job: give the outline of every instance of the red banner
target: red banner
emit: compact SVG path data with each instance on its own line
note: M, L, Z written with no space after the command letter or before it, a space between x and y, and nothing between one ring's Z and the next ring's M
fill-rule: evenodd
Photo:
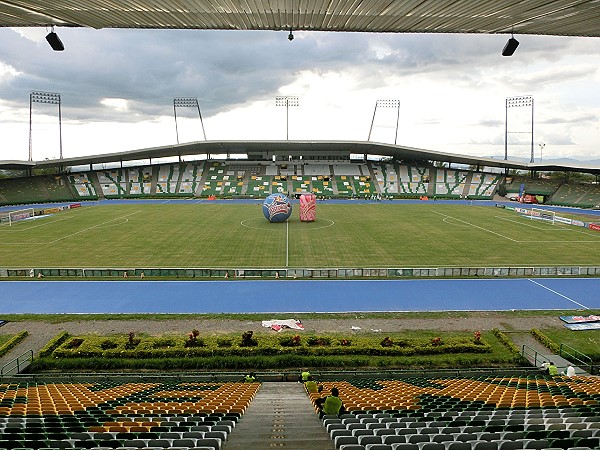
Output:
M588 226L588 228L593 230L600 231L600 225L592 223L591 222Z

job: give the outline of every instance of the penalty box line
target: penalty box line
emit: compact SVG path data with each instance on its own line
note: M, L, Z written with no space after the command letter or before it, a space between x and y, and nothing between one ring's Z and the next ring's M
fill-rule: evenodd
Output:
M451 216L435 211L431 211L434 213L450 219L455 220L462 223L483 231L489 233L493 234L500 237L511 241L517 243L518 243L522 242L501 234L480 226L471 223Z
M17 232L22 232L41 227L50 225L61 221L73 219L73 216L70 217L67 217L54 220L45 222L35 225L29 226L25 228L22 227L15 224L12 226L19 229L10 230L7 226L6 230L8 231ZM38 218L34 220L42 220Z
M112 219L95 225L78 231L65 236L61 237L47 243L51 244L68 238L93 229L113 222L133 215L141 212L143 210L139 210L128 214Z

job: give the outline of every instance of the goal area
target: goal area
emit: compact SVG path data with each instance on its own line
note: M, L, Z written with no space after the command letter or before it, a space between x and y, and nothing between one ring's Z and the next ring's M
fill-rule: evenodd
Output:
M553 224L555 224L556 213L553 211L537 208L532 208L530 211L530 217L533 219L543 220L551 222Z
M12 226L14 223L32 218L35 214L33 208L27 208L23 209L11 211L0 212L0 225L5 225Z

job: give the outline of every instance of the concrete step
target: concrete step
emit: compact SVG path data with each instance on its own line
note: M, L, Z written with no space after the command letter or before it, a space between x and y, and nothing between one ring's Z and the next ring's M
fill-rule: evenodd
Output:
M230 435L222 450L240 449L251 450L262 450L270 448L281 448L289 450L331 450L335 448L325 429L315 412L305 392L302 384L293 382L265 382L244 415Z

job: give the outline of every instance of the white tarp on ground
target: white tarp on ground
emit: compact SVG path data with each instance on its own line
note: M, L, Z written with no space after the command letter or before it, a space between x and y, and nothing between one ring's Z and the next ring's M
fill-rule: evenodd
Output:
M294 319L289 319L285 320L276 320L262 321L262 326L265 327L270 328L278 332L284 329L289 329L304 330L304 326L302 325L301 321Z

